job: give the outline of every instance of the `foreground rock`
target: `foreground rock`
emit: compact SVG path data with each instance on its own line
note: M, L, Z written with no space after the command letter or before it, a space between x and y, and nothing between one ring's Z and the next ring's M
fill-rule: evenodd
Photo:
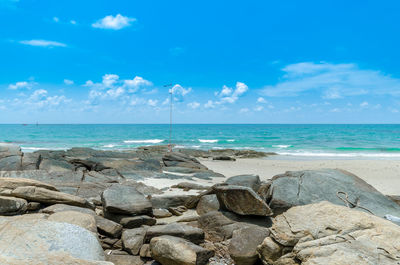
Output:
M20 147L15 145L10 144L0 143L0 166L1 170L9 171L12 170L21 170L22 168L22 153Z
M255 264L258 259L257 246L261 244L265 238L269 235L269 230L266 228L258 227L253 226L233 231L233 235L229 245L229 251L230 257L234 260L236 265L251 265Z
M96 221L94 216L86 213L83 213L75 211L63 211L51 215L48 219L49 221L60 222L68 223L76 225L86 229L94 233L98 232L97 231Z
M344 200L347 193L349 202L367 209L373 213L382 217L388 214L396 216L400 216L400 206L393 201L382 194L366 182L351 173L342 170L326 169L321 170L311 170L287 172L284 174L275 176L272 180L272 184L269 190L269 205L276 215L294 206L314 203L322 201L327 201L339 205L346 205L346 203L337 196L339 196ZM363 210L361 207L355 207L359 210ZM338 192L343 192L346 194L338 194Z
M219 202L221 206L235 213L242 215L249 215L268 216L272 215L272 211L262 198L249 187L241 186L229 185L227 186L215 186L214 190L217 196Z
M154 237L160 237L158 236L168 235L183 238L197 244L203 243L205 235L202 229L196 228L191 226L178 223L173 223L165 225L159 225L153 226L148 228L145 241L148 242Z
M12 191L11 194L13 196L25 199L29 201L39 202L46 204L66 204L76 206L90 208L94 208L86 199L76 196L56 191L54 191L43 188L31 186L26 186L24 187L19 187Z
M101 196L104 210L105 213L118 214L134 215L145 214L152 214L152 204L142 193L138 192L136 188L130 186L126 186L119 184L114 184L103 192Z
M370 214L325 202L294 207L273 219L273 225L270 229L271 233L258 248L258 252L264 264L282 265L287 264L311 264L315 265L338 264L378 264L383 265L400 263L400 240L400 227L388 221Z
M28 203L26 200L19 198L0 196L0 215L13 215L22 214L26 212L28 208Z
M144 243L144 241L146 233L146 228L134 228L136 229L131 229L125 230L122 234L121 240L122 240L124 250L128 252L133 255L138 255L141 248Z
M214 255L213 251L207 250L184 239L171 236L162 236L153 238L150 243L150 247L152 258L159 262L163 265L206 265L209 259Z
M95 235L87 230L75 225L64 223L47 221L39 217L35 218L10 217L0 219L0 260L5 259L12 259L12 263L1 263L5 264L102 264L94 261L104 261L105 259L103 251ZM13 263L18 260L19 263Z
M196 210L199 215L202 215L207 213L213 211L219 210L220 206L217 196L214 194L208 194L210 195L205 195L201 197L197 205Z

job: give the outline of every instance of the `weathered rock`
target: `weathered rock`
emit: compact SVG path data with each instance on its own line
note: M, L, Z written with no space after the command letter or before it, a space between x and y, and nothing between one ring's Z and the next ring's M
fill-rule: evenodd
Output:
M59 222L63 222L73 224L79 226L88 230L95 233L97 230L96 221L94 216L89 214L79 212L75 211L63 211L61 212L55 213L51 215L48 219L50 221Z
M139 256L123 255L109 254L111 255L106 255L106 260L113 263L115 265L143 265L144 263Z
M75 166L71 164L64 160L52 159L42 159L40 163L39 168L41 170L45 170L51 172L56 172L71 171L75 170Z
M0 178L0 188L2 189L13 190L19 187L29 186L33 186L42 188L50 190L57 191L56 187L52 185L38 181L33 179L17 178L12 178L2 177L4 178Z
M398 254L400 250L400 227L388 221L373 215L327 202L294 207L273 219L273 225L270 229L271 233L258 248L259 256L265 264L313 264L317 265L334 264L394 264L400 262Z
M143 244L140 250L140 253L139 253L141 257L146 258L151 258L151 256L150 245L148 244Z
M102 217L97 215L95 216L97 228L98 232L102 234L113 238L117 238L121 235L122 231L122 225L115 222Z
M162 236L153 238L150 243L150 247L153 258L159 262L164 265L206 265L208 261L214 254L214 252L203 248L188 241L181 238L170 236Z
M188 182L182 182L175 185L171 186L171 188L179 188L185 190L192 190L190 189L199 190L205 190L209 188L210 187L194 183Z
M136 190L136 188L129 186L125 186L118 184L114 184L105 190L102 194L102 199L104 211L105 212L117 214L137 215L142 214L152 214L152 205L149 199L148 199L141 193Z
M154 208L161 208L166 209L170 207L177 207L181 205L185 205L186 202L190 199L196 196L194 195L180 195L176 196L168 195L155 195L151 197L151 201Z
M128 229L140 227L143 225L152 226L156 224L156 219L145 215L141 215L141 216L128 217L124 217L120 219L119 223L125 228L129 228Z
M20 147L15 145L10 144L0 143L0 170L6 171L19 170L22 168L22 155Z
M19 198L12 197L0 196L0 215L13 215L22 214L26 212L28 207L28 203L26 200Z
M48 214L52 214L60 212L69 211L75 211L91 215L95 216L96 215L94 211L90 209L81 207L64 204L56 204L52 205L42 209L40 212Z
M217 196L215 194L211 194L209 195L205 195L201 197L197 205L196 210L199 215L202 215L212 211L216 211L219 210L220 206Z
M140 249L144 243L146 232L146 228L141 227L143 228L140 228L128 229L123 232L121 238L123 246L123 249L133 255L138 255L140 250Z
M178 208L173 207L169 207L168 210L170 213L176 216L181 216L182 214L182 212L178 210L176 209Z
M34 201L46 204L56 204L58 203L71 205L76 206L89 208L93 208L86 199L72 195L56 191L54 191L43 188L31 186L24 187L19 187L15 189L11 192L12 196L13 196L25 199L29 201Z
M269 229L265 228L253 226L233 231L233 235L229 245L229 251L230 257L234 260L236 265L253 265L258 259L257 246L261 244L265 238L269 235Z
M35 170L39 169L40 162L41 156L40 158L40 154L36 153L24 153L22 157L22 166L21 164L22 170Z
M254 192L251 188L242 186L227 185L229 186L215 186L214 190L217 196L219 202L221 206L231 211L241 215L249 215L268 216L272 215L272 212L268 205L260 198L258 194Z
M375 214L382 217L388 214L396 216L400 216L400 206L382 194L366 182L351 173L342 170L326 169L320 170L311 170L287 172L284 174L275 176L272 180L269 197L269 205L276 215L294 206L314 203L322 201L327 201L339 205L347 205L337 196L341 196L345 200L345 194L336 194L339 192L343 192L347 194L350 202L354 203L366 208ZM356 207L357 210L363 210L362 208Z
M217 156L213 157L213 160L228 161L235 161L237 160L233 157L229 156Z
M178 223L172 223L165 225L158 225L149 227L146 233L145 242L149 242L152 238L164 235L168 235L183 238L197 244L204 242L204 233L202 229L197 228L190 226Z
M225 182L226 184L231 185L241 186L248 187L252 189L256 192L258 191L261 184L261 183L260 179L258 175L238 175L228 178Z
M39 218L31 218L31 219L15 217L8 217L6 218L0 218L0 257L8 260L8 258L27 262L22 264L97 264L93 261L104 261L104 253L95 235L87 230L75 225L49 221ZM74 260L76 259L83 260L81 263ZM8 264L17 264L15 263L5 263ZM55 257L59 258L58 262Z
M159 208L155 208L154 210L153 208L153 216L157 218L164 218L172 216L172 214L166 209Z
M27 205L27 211L36 211L40 209L41 208L41 204L37 202L29 202Z
M170 167L182 167L187 168L200 169L207 170L207 168L203 165L196 159L193 157L177 152L175 152L171 153L166 153L162 159L165 166Z

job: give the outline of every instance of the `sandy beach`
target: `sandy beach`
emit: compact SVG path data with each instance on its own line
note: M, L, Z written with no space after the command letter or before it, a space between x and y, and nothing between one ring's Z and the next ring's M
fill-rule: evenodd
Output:
M337 159L332 160L308 159L297 159L283 158L278 156L259 159L239 159L233 162L229 161L215 161L201 158L201 162L213 171L223 174L227 177L243 174L258 174L262 180L269 179L278 174L284 173L286 171L292 171L312 169L333 168L338 168L346 170L358 176L373 186L382 193L388 195L400 195L400 160L372 160L368 159L362 160L351 159L347 160Z

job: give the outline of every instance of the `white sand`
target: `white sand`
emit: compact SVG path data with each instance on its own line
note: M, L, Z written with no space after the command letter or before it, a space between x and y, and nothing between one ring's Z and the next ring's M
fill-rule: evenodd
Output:
M283 173L286 171L291 171L311 169L334 168L338 168L346 170L358 176L373 186L382 193L388 195L400 195L400 160L340 160L300 159L291 159L279 157L270 157L261 159L239 159L235 162L227 161L215 161L204 159L200 161L210 169L216 172L223 174L228 177L243 174L257 174L264 180L272 178L275 175ZM220 178L215 180L219 182L223 182Z

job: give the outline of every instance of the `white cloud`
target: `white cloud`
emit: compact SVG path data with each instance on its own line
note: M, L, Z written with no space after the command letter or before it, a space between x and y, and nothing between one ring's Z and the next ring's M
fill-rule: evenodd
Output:
M284 73L282 81L275 85L264 87L262 94L273 97L283 97L298 96L303 93L308 92L315 92L319 93L321 97L328 99L333 99L342 98L348 96L353 96L369 94L380 95L385 94L395 96L400 96L400 79L394 78L379 71L359 69L356 64L335 64L323 62L317 63L307 62L292 64L287 66L282 69Z
M256 111L261 111L265 108L262 106L257 106L253 109Z
M119 30L126 27L131 26L132 21L133 23L137 19L129 17L120 15L122 14L118 14L115 16L109 15L99 20L92 24L92 27L97 28L108 29Z
M53 17L53 21L57 23L59 22L59 18L57 17Z
M58 95L50 96L48 95L48 91L43 89L38 89L33 92L23 103L32 106L40 108L47 107L53 107L58 106L64 103L70 102L70 100L66 98L66 97L62 95Z
M215 103L211 100L207 100L209 101L205 104L204 105L205 108L214 108L215 107Z
M138 88L146 86L151 86L152 84L153 83L149 81L142 78L142 77L137 76L133 78L135 79L129 80L124 80L124 86L128 88L129 90L129 92L136 92Z
M259 97L257 100L257 104L258 103L264 104L268 102L262 97Z
M188 103L187 106L193 109L198 109L196 108L200 107L200 103L196 102L190 102L192 103Z
M73 85L74 83L74 81L73 80L65 79L64 80L64 84L69 85Z
M70 20L70 24L75 25L78 23L74 20Z
M149 99L147 102L148 105L154 107L157 105L158 101L158 100Z
M22 81L20 82L16 82L15 84L11 84L7 87L12 90L25 89L23 88L31 89L33 85L33 83L31 82Z
M239 98L241 96L248 90L248 86L245 84L241 82L238 82L237 81L235 90L224 85L221 91L216 93L217 96L221 98L220 99L219 104L226 103L235 103Z
M365 101L361 103L360 106L360 107L364 107L363 108L368 106L369 104L369 103Z
M19 42L22 44L31 46L44 47L67 47L67 45L63 43L54 41L44 40L24 40Z
M186 89L181 86L182 85L177 84L175 85L174 85L170 91L171 92L175 95L179 95L184 96L191 92L191 88Z
M123 98L129 101L129 94L135 93L138 88L150 86L153 84L150 81L138 76L131 80L127 79L128 80L120 79L119 75L113 74L105 74L102 78L102 83L94 83L93 81L89 80L83 85L92 88L89 92L89 99L94 102L98 100L112 100L119 99Z

